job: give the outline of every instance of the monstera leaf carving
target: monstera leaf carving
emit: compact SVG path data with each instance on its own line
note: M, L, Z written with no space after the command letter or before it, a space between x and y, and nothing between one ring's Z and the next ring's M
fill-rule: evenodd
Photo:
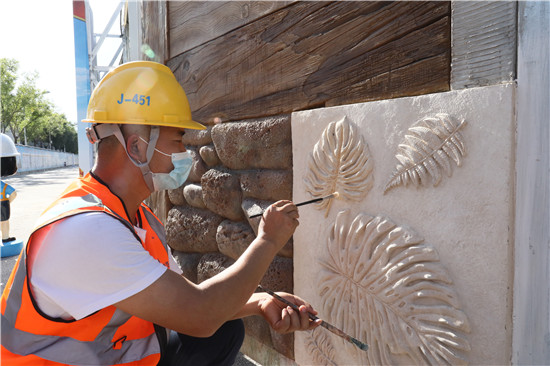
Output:
M307 349L309 353L313 356L313 361L315 365L331 366L335 366L337 365L334 360L335 358L335 351L334 347L326 333L322 331L322 328L317 328L309 332L308 337L306 344Z
M423 243L423 239L412 231L396 225L385 217L360 214L350 221L350 211L342 211L337 216L327 240L327 259L321 261L323 269L319 279L319 291L322 301L319 311L323 318L369 346L369 352L356 351L352 345L347 351L355 353L360 363L393 365L400 364L465 364L464 354L471 349L464 333L469 333L469 324L466 316L461 309L450 278L441 264L434 248Z
M336 122L331 122L323 132L320 140L316 143L308 161L308 171L304 179L306 190L315 198L324 197L338 191L340 200L359 201L366 195L373 185L372 173L373 165L367 145L354 124L349 123L348 119L345 117ZM324 200L317 204L319 209L326 209L327 217L332 200Z
M451 161L455 162L458 167L462 165L462 157L465 153L463 137L459 131L465 124L464 120L459 122L446 114L437 114L434 118L427 117L417 122L410 127L402 143L398 145L398 152L396 157L399 163L385 187L385 193L392 188L403 184L407 186L410 182L416 186L427 183L431 179L433 186L437 186L441 180L441 170L450 177L452 173Z

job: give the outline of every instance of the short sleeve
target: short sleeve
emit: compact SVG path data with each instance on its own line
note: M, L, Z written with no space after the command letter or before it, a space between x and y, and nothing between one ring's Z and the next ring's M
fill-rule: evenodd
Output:
M12 194L14 191L15 193L15 189L11 186L9 184L5 184L7 185L6 190L6 195L8 195L8 196Z
M5 195L6 197L12 194L15 190L13 187L3 181L1 181L1 184L0 191L4 191L4 187L6 187L5 190Z
M123 300L145 289L158 279L168 269L149 254L129 229L118 220L104 213L93 212L72 216L54 225L50 231L45 235L41 245L30 254L29 260L32 264L31 281L32 290L38 304L42 311L51 316L59 316L59 312L68 314L78 320L101 309Z

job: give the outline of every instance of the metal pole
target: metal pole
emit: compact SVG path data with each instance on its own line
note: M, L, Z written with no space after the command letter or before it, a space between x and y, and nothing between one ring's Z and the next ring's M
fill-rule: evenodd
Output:
M85 131L85 125L81 122L86 116L88 103L91 93L90 66L88 55L89 46L88 41L88 33L91 26L87 21L90 11L88 5L85 1L77 0L73 0L73 18L75 49L76 90L77 92L77 120L79 160L79 165L81 174L88 173L93 165L93 145L89 143Z

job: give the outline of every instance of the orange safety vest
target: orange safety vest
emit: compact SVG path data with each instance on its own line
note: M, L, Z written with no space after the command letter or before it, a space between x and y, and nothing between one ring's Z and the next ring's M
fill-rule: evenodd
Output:
M62 364L83 365L156 365L160 359L161 345L166 345L166 333L164 329L149 322L128 314L112 306L100 310L80 320L72 320L54 319L41 312L37 306L31 292L28 276L27 256L33 245L41 245L43 235L58 222L68 217L87 212L103 212L120 220L152 256L168 267L168 250L165 244L165 234L163 226L149 208L142 204L138 211L138 218L147 232L145 243L141 240L135 231L122 202L108 187L92 175L88 175L72 183L62 195L40 216L38 226L30 236L25 249L21 254L5 288L1 301L1 362L6 365L58 365Z

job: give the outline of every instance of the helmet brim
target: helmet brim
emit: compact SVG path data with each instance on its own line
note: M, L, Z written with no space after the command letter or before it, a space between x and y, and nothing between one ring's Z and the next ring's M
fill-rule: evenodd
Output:
M204 130L208 128L206 126L198 122L191 120L174 122L146 121L140 120L130 121L126 120L116 121L111 120L105 121L99 120L83 119L82 122L96 124L96 123L119 124L132 124L147 125L163 127L170 127L183 128L197 130Z

